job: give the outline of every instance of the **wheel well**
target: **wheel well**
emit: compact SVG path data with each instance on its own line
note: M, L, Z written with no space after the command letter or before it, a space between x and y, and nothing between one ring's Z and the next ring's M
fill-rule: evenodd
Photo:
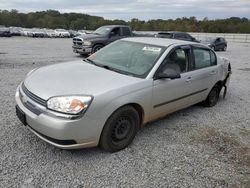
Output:
M127 105L130 105L135 108L139 115L140 119L140 127L142 127L143 126L144 112L143 108L141 107L142 106L136 103L132 103Z
M92 46L94 47L98 45L104 46L105 45L101 43L97 43Z
M219 86L220 92L222 88L223 88L224 82L225 81L219 81L213 86L216 87L214 86Z
M124 107L125 106L131 106L138 112L140 120L140 128L144 127L143 126L144 112L143 108L141 107L142 106L136 103L128 103L130 104L126 104L122 106L121 105L118 109L114 110L117 111L119 109Z

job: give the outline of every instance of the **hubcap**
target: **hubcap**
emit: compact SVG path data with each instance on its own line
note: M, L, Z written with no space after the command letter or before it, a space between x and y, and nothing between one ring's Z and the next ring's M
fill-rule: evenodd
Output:
M95 52L99 51L101 48L102 47L97 47L95 50Z
M120 118L119 118L115 124L115 125L112 132L112 140L115 142L120 141L126 138L129 134L131 127L131 123L128 118L124 117Z

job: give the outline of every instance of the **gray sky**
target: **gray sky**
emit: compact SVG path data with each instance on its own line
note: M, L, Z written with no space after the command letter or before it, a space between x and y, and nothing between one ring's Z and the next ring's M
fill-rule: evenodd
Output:
M121 0L104 0L100 1L94 0L0 0L0 9L16 9L22 12L28 12L45 10L52 9L62 12L73 12L84 13L92 15L101 16L107 19L120 19L129 20L132 18L139 18L140 20L177 18L194 16L199 19L206 17L210 19L221 18L226 18L234 16L239 17L245 17L250 18L250 0Z

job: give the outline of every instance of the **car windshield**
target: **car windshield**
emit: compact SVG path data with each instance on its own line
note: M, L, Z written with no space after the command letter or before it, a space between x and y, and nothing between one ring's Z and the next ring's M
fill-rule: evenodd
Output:
M110 32L111 28L109 27L101 27L99 28L92 33L96 34L101 35L106 35Z
M165 49L164 47L147 44L141 43L132 42L120 40L112 43L89 57L86 61L88 62L104 68L124 74L142 78L145 78L152 68Z

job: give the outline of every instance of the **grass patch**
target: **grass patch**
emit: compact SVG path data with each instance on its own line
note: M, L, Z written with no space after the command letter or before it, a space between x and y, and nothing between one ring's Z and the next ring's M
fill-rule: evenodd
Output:
M243 167L247 168L248 173L250 173L250 146L246 146L242 143L241 143L236 135L231 134L219 131L214 128L210 127L203 129L196 134L197 135L192 136L192 141L193 141L197 143L202 143L211 146L211 147L216 149L217 153L225 155L230 159L228 160L235 162Z

